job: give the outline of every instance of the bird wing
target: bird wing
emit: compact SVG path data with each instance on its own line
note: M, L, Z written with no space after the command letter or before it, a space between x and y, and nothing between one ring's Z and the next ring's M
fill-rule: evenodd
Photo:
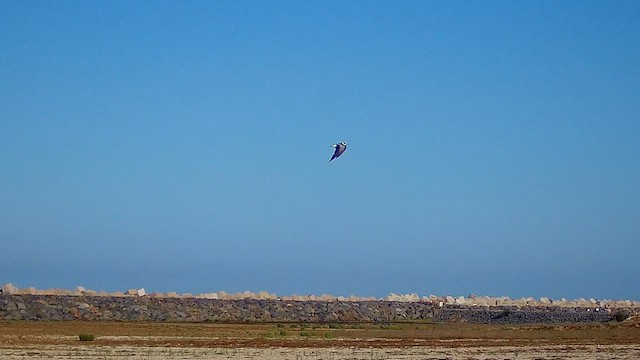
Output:
M330 162L341 155L346 150L346 146L341 144L334 144L333 146L335 149L334 153L331 159L329 160Z
M332 146L336 149L335 150L330 160L328 161L330 162L336 158L340 155L340 147L338 145L334 145Z

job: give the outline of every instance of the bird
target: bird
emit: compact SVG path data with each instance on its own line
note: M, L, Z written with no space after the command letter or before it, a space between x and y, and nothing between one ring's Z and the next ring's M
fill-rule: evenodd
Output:
M342 155L345 151L347 147L347 144L344 142L340 142L342 143L339 143L331 145L335 150L333 155L329 161L330 162L335 159Z

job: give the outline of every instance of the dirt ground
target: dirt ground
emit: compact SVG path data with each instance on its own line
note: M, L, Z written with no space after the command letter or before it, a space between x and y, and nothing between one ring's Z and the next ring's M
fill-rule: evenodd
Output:
M609 324L551 325L491 325L412 323L389 324L225 324L146 323L140 322L6 322L0 322L0 359L14 360L23 359L146 359L150 360L173 359L356 359L449 359L453 360L524 359L528 360L575 359L616 359L623 360L640 359L640 324L633 322ZM79 341L79 334L95 334L95 341Z

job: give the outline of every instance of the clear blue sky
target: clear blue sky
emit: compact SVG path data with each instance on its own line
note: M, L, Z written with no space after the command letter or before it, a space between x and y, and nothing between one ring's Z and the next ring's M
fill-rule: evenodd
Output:
M192 292L262 290L279 293L379 296L395 293L616 298L640 299L640 4L636 1L135 1L2 1L0 11L0 282L41 288L81 286L112 291L144 286L148 291ZM350 146L342 158L328 164L332 143L346 141Z

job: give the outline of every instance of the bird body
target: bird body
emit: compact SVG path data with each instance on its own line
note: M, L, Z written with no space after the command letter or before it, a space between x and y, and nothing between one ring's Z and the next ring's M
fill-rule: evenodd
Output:
M329 161L330 162L340 156L346 151L347 145L345 142L341 142L330 146L335 149L335 150L333 155Z

